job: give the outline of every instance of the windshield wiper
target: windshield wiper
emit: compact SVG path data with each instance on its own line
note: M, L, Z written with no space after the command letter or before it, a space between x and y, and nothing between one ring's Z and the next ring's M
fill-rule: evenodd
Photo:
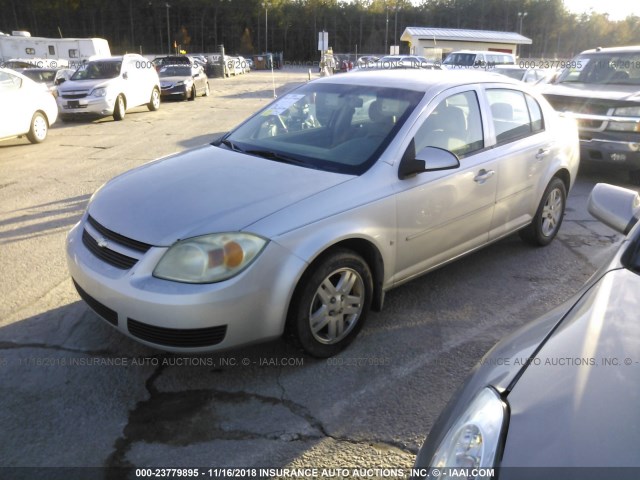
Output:
M264 150L257 149L253 150L246 150L245 153L280 162L285 163L316 168L303 160L273 151L269 150Z
M243 150L231 141L226 139L221 141L217 144L222 144L234 151L240 152L244 152L244 150Z

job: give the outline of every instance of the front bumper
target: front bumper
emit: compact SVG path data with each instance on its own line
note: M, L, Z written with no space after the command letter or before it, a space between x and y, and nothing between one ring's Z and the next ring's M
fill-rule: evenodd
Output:
M94 255L83 242L83 234L96 234L86 223L86 217L69 232L66 244L68 268L80 295L96 313L128 337L152 347L174 352L207 352L225 349L279 337L283 333L289 301L297 281L307 264L275 242L270 242L251 266L237 276L222 282L202 285L186 284L158 279L151 274L167 247L151 247L131 269L116 268Z
M586 161L599 162L618 165L627 168L640 169L640 142L627 141L614 139L594 138L584 138L581 134L580 145L581 161Z
M108 116L113 115L115 107L116 98L102 97L93 97L89 96L77 99L68 99L61 96L57 98L58 111L62 115L95 115Z
M176 85L169 87L161 87L161 97L169 98L174 97L172 98L179 97L185 98L192 87L190 85L187 90L187 85Z

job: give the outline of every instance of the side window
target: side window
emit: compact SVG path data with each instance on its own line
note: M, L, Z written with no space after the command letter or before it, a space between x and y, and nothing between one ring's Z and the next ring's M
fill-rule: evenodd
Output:
M22 80L21 78L4 72L0 72L0 91L4 91L8 92L14 90L16 90L20 88L22 84Z
M55 46L51 45L48 46L48 51L50 55L55 55Z
M463 157L483 148L484 146L481 116L477 96L473 90L453 95L440 102L434 110L425 121L416 134L414 138L416 153L428 146L437 147L451 151L459 157Z
M68 52L69 58L79 58L79 54L77 49L69 49Z
M529 95L525 94L526 100L528 107L531 120L532 132L536 133L544 130L544 123L541 110L539 104L534 98Z
M35 55L35 49L33 48L25 48L25 53L28 55Z
M532 127L529 115L529 109L523 92L515 90L503 89L489 89L487 92L487 97L491 110L497 143L505 143L528 134L532 133Z

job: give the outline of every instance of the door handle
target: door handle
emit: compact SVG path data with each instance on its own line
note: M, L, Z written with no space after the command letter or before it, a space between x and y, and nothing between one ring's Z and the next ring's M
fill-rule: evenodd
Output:
M474 177L474 181L477 183L482 184L485 182L495 174L495 170L489 170L481 169L478 173L478 175Z
M540 148L535 156L536 159L541 160L546 156L549 154L550 150L548 149Z

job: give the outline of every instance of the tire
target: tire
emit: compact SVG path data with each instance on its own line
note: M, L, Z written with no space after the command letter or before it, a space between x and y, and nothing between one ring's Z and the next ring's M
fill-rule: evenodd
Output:
M629 172L629 180L631 184L638 186L640 186L640 170L633 170Z
M113 115L114 119L114 120L119 121L123 120L125 116L126 112L126 108L125 101L123 95L118 95Z
M155 88L152 91L150 101L147 105L147 108L151 111L156 111L160 108L160 104L161 100L160 97L160 93L157 88L153 87Z
M205 90L203 96L208 97L210 94L210 88L208 82L208 80L205 84Z
M29 132L27 133L27 137L30 142L35 144L40 143L45 140L48 132L48 122L44 114L40 112L36 112L33 116L31 121L30 128Z
M190 101L194 101L196 98L196 89L195 85L192 87L190 95L188 99Z
M321 257L303 277L297 287L289 311L287 322L287 328L293 340L309 354L318 358L325 358L335 355L348 346L355 338L364 324L372 302L373 282L370 268L362 258L351 250L339 249Z
M539 206L531 224L520 231L520 237L528 243L538 246L545 246L551 243L559 231L565 213L567 192L563 181L556 177L550 181L546 188Z

